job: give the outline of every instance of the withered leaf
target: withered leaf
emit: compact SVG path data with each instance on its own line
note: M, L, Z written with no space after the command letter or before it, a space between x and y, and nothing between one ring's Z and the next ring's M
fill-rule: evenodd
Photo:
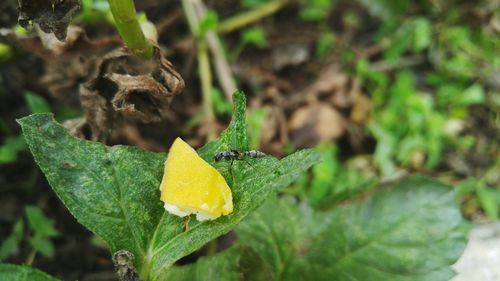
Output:
M38 24L43 32L48 33L52 33L56 36L58 40L63 41L66 37L67 33L67 29L72 17L80 7L80 3L79 0L19 0L19 16L18 20L19 24L25 28L29 27L32 22Z

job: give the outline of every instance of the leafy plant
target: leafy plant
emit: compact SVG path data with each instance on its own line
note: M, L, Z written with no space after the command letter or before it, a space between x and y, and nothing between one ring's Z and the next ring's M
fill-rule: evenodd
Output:
M419 177L412 177L377 193L368 200L322 212L315 211L306 205L287 198L271 200L236 228L239 243L254 250L263 261L271 276L270 280L446 280L455 275L449 267L461 253L465 245L463 233L461 233L461 216L455 205L455 194L451 189L435 181Z
M462 207L465 213L469 215L473 212L475 212L477 207L483 210L487 217L491 220L498 220L500 215L500 191L497 186L497 188L491 188L485 183L484 179L480 179L472 177L465 180L458 185L459 196L464 203L463 203Z
M27 260L27 264L31 263L37 252L47 257L52 257L54 253L54 247L51 240L53 238L59 236L59 232L53 227L54 222L46 217L40 208L33 206L28 206L24 209L30 232L26 239L29 243L32 250ZM19 219L14 225L11 234L0 244L0 260L4 260L17 251L24 238L24 223L22 219Z
M27 104L29 108L32 113L46 113L51 112L51 108L50 107L44 98L40 96L30 92L25 93L25 99Z
M320 37L316 45L315 56L319 59L324 59L330 50L333 46L335 42L335 35L331 32L323 32Z
M7 264L0 264L0 275L3 280L16 281L23 281L27 280L34 281L57 281L57 279L48 275L45 273L31 267L27 266L23 266Z
M81 0L81 8L79 13L75 19L75 22L83 21L85 23L89 24L93 24L101 22L106 22L114 25L114 21L110 11L109 4L107 0Z
M20 244L23 238L23 234L24 224L22 219L19 219L13 226L11 234L6 238L2 242L0 245L0 261L5 259L18 250Z
M272 200L257 211L251 212L296 179L304 171L318 161L318 154L310 150L299 151L279 161L271 157L250 160L252 165L238 161L232 165L221 162L216 165L232 187L234 210L232 214L213 221L190 221L185 221L164 211L159 200L159 184L165 155L125 146L106 147L101 144L78 139L71 136L47 114L35 114L19 120L33 155L55 191L77 220L106 241L112 252L125 252L135 257L133 264L143 280L238 280L242 278L251 280L367 280L447 280L454 274L450 267L464 249L465 241L461 227L462 219L455 202L455 192L437 182L421 177L414 177L383 189L370 198L342 207L331 208L325 211L314 211L306 204L285 198ZM215 152L231 148L245 150L249 148L245 122L245 97L240 91L234 95L235 108L232 122L219 138L200 149L198 154L210 162ZM185 266L174 266L175 261L199 248L214 238L235 228L239 241L229 249L213 256L200 258L196 263ZM38 272L28 268L1 265L12 270L7 273L0 272L0 278L12 274L17 277ZM44 228L43 233L53 232Z
M26 148L26 144L23 137L21 136L10 136L6 138L5 139L2 145L0 145L0 164L5 164L14 162L17 160L17 156L19 152L24 150Z
M235 47L231 52L229 56L233 62L247 46L252 46L256 47L260 49L264 49L268 47L268 44L266 36L266 30L261 27L252 27L241 30L240 39L238 43Z
M212 88L211 95L212 100L215 113L220 116L221 115L227 114L231 112L232 107L230 103L223 96L223 95L220 90L216 88Z
M313 167L311 175L304 175L297 181L289 192L293 194L297 194L309 201L312 206L317 207L333 206L340 201L352 198L361 192L366 191L376 183L375 178L363 176L360 171L348 165L343 165L338 159L338 150L336 146L330 143L324 143L317 146L315 149L321 153L321 162Z
M361 4L366 7L369 12L374 16L378 17L385 20L390 20L406 11L412 1L406 0L395 1L385 0L356 0Z
M320 21L325 20L333 4L334 0L312 0L310 1L301 1L302 8L300 12L300 16L303 20L310 21Z
M252 27L246 29L242 31L240 38L240 44L244 46L248 44L249 45L253 45L259 48L264 48L268 46L265 30L261 27Z
M77 220L106 241L111 251L126 250L135 256L134 265L144 280L161 280L176 260L194 251L218 236L227 232L269 197L284 188L318 160L318 155L310 150L300 151L279 161L271 157L255 160L251 167L245 163L236 163L232 166L234 179L230 176L229 163L221 163L217 165L225 176L232 189L234 204L234 213L215 221L199 222L192 220L187 231L182 226L186 223L180 218L165 212L159 199L159 187L165 154L153 153L132 147L118 146L108 148L101 144L78 139L71 136L47 114L35 114L19 120L28 144L37 162L55 191ZM219 138L200 149L199 154L206 160L211 162L216 151L235 149L246 150L248 145L245 121L245 96L239 91L234 97L235 103L234 117L229 127Z
M257 149L260 147L260 143L262 126L267 115L267 112L263 109L257 109L252 111L247 115L247 119L249 134L249 148L252 149Z
M38 252L47 257L52 257L54 253L54 247L50 239L59 236L59 232L55 229L53 225L54 223L44 215L42 211L37 207L31 206L27 206L25 210L26 215L29 226L31 230L31 234L29 238L30 244L34 250L33 255Z

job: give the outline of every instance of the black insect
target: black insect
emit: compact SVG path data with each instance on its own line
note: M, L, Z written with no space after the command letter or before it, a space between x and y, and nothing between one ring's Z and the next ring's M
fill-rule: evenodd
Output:
M247 157L254 158L258 158L266 156L266 154L262 152L257 150L243 151L233 150L229 150L231 151L224 151L215 153L214 158L214 162L218 162L222 160L231 160L231 164L236 160L244 160L246 156Z
M246 157L255 158L260 158L266 156L266 154L262 152L257 150L244 151L234 150L235 149L228 151L224 151L218 152L214 154L214 162L218 162L222 160L230 160L231 162L230 166L229 171L234 180L233 174L232 171L233 162L236 160L243 160L249 165L253 168L252 164L246 160Z

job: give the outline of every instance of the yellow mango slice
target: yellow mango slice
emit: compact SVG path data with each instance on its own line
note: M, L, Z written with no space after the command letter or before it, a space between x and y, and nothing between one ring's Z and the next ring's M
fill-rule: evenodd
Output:
M165 163L164 175L160 186L161 194L161 200L165 203L164 206L167 211L173 214L183 217L191 214L195 214L198 221L209 219L212 220L224 215L228 215L233 211L232 194L230 188L221 174L213 167L199 156L194 149L181 139L177 138L170 149L168 157Z

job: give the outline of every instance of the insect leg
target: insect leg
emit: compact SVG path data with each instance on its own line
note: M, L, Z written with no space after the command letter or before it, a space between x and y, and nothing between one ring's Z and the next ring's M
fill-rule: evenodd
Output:
M247 159L243 159L245 162L253 168L255 168Z
M187 219L184 219L183 226L184 232L187 232L189 229L189 223L191 219L191 215L188 215Z

